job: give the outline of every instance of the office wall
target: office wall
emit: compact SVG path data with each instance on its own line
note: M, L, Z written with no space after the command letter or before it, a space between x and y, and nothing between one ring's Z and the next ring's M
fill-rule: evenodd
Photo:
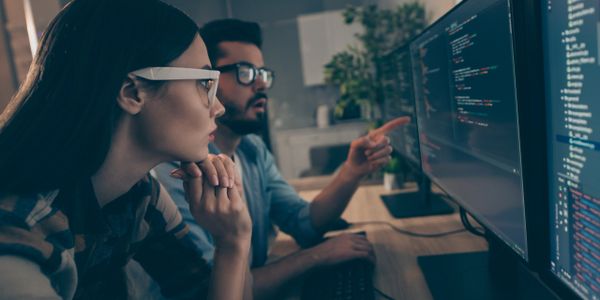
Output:
M14 93L19 85L25 78L32 60L31 48L28 33L25 8L23 0L0 0L0 111L2 110ZM34 18L38 37L39 39L49 23L59 11L63 3L56 0L30 0L31 8L31 12Z
M201 25L211 20L223 18L227 18L227 9L229 0L204 0L200 1L194 0L162 0L180 9L188 14L192 18L200 25Z
M12 55L8 37L8 33L6 27L6 12L3 1L0 1L0 112L3 110L11 98L16 89L17 83L16 84L15 72L12 60Z
M270 109L271 126L274 133L278 130L302 128L315 126L315 110L321 103L333 107L338 96L338 92L335 88L327 86L307 87L303 84L301 55L300 50L298 24L296 20L297 15L333 10L344 9L348 4L358 5L371 3L376 1L362 1L358 0L348 1L338 0L334 1L330 0L297 1L303 3L287 6L282 4L278 7L274 8L277 13L270 15L265 4L265 9L252 9L248 6L243 6L238 10L238 2L246 4L250 1L240 0L234 0L234 16L259 22L264 30L265 43L264 47L265 61L277 72L276 83L270 94L272 98ZM454 0L422 0L429 10L432 19L437 18L454 5ZM391 7L407 1L397 0L390 0L386 1L378 1L382 7ZM272 1L257 1L258 5ZM286 3L295 1L278 1L278 3Z

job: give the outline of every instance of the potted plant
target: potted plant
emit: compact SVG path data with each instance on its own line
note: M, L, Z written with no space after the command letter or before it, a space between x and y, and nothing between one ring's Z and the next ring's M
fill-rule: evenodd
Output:
M359 7L351 6L346 9L343 14L346 24L360 23L364 29L362 33L355 35L361 45L357 47L349 46L348 49L333 56L330 62L325 65L325 79L328 84L338 85L340 97L337 101L334 113L336 118L344 118L345 115L356 111L356 107L360 107L362 118L372 122L381 119L381 112L383 103L382 86L377 70L384 63L382 57L388 52L404 44L423 30L428 25L424 6L417 1L400 5L395 9L379 9L377 5L371 5Z

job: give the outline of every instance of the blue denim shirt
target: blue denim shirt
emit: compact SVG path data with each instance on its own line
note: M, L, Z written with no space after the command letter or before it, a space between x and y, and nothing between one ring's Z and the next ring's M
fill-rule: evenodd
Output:
M274 225L278 226L282 231L292 236L300 246L307 247L320 241L323 235L314 229L310 220L309 209L309 203L299 197L295 190L287 183L280 173L275 163L274 158L260 138L254 134L243 137L236 152L239 159L236 163L241 164L242 168L244 194L247 202L250 215L253 223L251 265L256 268L264 265L267 259L269 244L269 236L274 234ZM155 168L158 179L168 191L178 207L186 223L190 227L194 242L201 250L206 261L213 262L214 244L211 235L198 225L192 216L185 198L182 182L169 176L169 172L180 165L175 162L162 164ZM209 147L211 153L216 154L220 152L212 143Z

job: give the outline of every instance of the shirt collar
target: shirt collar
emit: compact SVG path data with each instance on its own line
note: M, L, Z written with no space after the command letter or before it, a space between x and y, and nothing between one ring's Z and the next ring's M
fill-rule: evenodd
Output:
M70 188L62 188L56 200L57 208L63 211L68 218L71 231L75 234L79 234L94 233L99 234L109 231L106 222L102 215L102 210L95 195L91 181L89 179Z
M241 154L246 158L251 160L256 161L257 159L258 150L256 146L247 136L243 136L238 147L235 152L239 155ZM219 154L222 152L218 148L216 144L210 142L209 147L209 152L212 154Z
M111 227L106 216L111 214L134 213L134 210L127 209L130 207L136 207L143 198L151 194L151 184L148 177L136 184L126 193L103 207L100 206L94 192L90 178L72 188L61 190L56 200L56 204L57 208L63 211L68 218L71 231L75 234L103 234L111 232Z

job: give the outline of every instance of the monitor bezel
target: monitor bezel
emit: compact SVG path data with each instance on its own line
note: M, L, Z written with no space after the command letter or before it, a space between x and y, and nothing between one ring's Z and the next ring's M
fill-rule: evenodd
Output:
M511 0L513 35L513 46L517 95L518 113L521 154L521 171L525 209L527 242L529 254L528 267L537 272L544 270L546 258L543 254L546 252L547 228L545 224L545 214L538 214L540 210L545 211L549 210L546 194L548 184L546 180L546 153L545 114L540 114L540 108L545 106L545 98L543 84L543 61L540 54L541 48L541 40L539 24L539 15L536 11L536 1L521 1Z
M407 51L409 56L409 62L411 70L410 74L411 78L411 82L413 91L412 95L414 105L413 108L413 113L411 117L414 120L416 128L416 137L418 145L419 156L417 160L415 160L399 151L395 151L398 155L402 157L413 169L421 171L422 170L421 159L421 155L419 135L417 120L416 111L416 100L414 92L414 83L412 79L412 61L410 58L410 44L412 39L404 44L389 51L381 56L384 58L395 55L398 52L402 52ZM388 119L384 121L389 121Z

